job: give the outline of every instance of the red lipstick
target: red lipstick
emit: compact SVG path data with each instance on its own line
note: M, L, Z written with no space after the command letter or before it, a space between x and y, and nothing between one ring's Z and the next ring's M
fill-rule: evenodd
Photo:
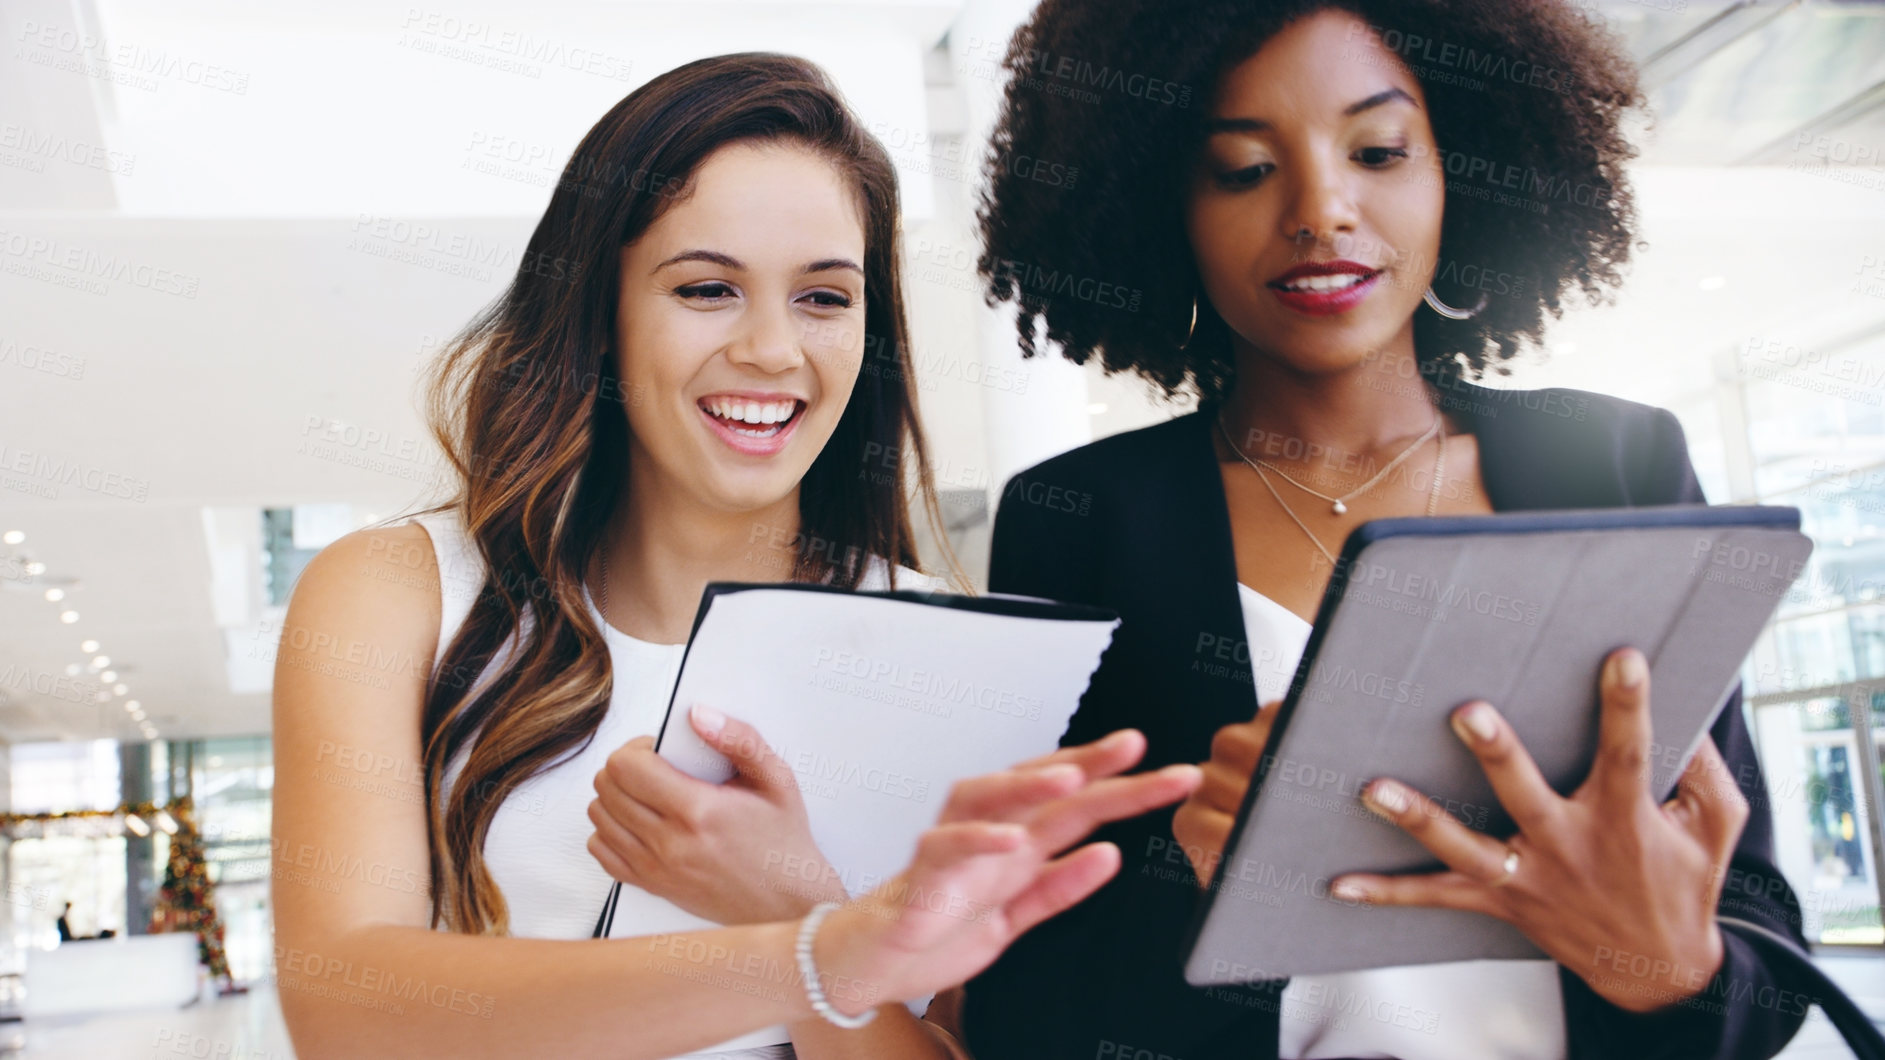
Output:
M1305 262L1294 267L1272 280L1266 285L1286 307L1309 316L1328 316L1345 312L1359 304L1379 285L1383 272L1347 259L1323 262Z

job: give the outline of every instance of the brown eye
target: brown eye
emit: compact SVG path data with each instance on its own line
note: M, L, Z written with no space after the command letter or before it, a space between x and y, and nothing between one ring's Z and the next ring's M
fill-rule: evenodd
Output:
M1355 153L1355 159L1368 168L1383 168L1407 157L1409 152L1404 148L1396 147L1367 147Z
M1218 174L1216 180L1220 186L1233 190L1245 189L1257 185L1275 169L1274 163L1261 163L1256 165Z
M805 296L820 308L843 309L850 308L853 303L851 298L839 292L831 291L817 291Z

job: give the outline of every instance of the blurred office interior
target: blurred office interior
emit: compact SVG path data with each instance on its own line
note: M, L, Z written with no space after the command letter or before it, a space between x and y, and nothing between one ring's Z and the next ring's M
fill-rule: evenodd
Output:
M297 572L337 536L436 496L447 472L418 413L418 372L447 338L502 289L574 143L619 97L661 71L702 55L757 49L796 52L824 65L895 157L903 183L906 272L921 397L951 540L972 576L984 574L990 520L1006 476L1050 454L1184 411L1135 380L1015 354L1008 319L980 300L972 212L1007 39L1032 6L1027 0L720 0L407 3L11 0L0 9L0 794L8 824L0 834L0 1048L29 1056L292 1056L271 988L269 691L275 638ZM1615 304L1569 309L1542 350L1492 386L1576 386L1667 407L1681 418L1710 501L1799 505L1817 547L1811 570L1746 664L1747 705L1770 784L1781 866L1802 898L1817 956L1874 1015L1885 1020L1885 795L1885 3L1785 0L1581 0L1641 61L1654 112L1635 171L1645 243ZM193 932L157 930L213 903L223 965L202 967ZM100 277L47 262L48 245L129 264ZM1817 1015L1787 1056L1842 1055Z

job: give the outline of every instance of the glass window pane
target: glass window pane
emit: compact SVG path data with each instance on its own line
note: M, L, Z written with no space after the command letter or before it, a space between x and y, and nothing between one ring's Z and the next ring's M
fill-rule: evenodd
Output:
M23 947L51 948L59 944L57 921L66 903L72 903L67 925L75 936L95 936L108 931L119 936L127 933L125 839L82 835L57 835L13 841L10 852L11 883L17 898L13 909L15 942Z
M1791 493L1815 494L1817 483L1832 482L1838 486L1827 499L1854 518L1868 514L1862 506L1838 500L1845 487L1860 487L1874 495L1885 482L1885 473L1872 483L1865 471L1885 463L1885 404L1878 382L1885 377L1885 332L1830 349L1773 339L1751 340L1741 352L1742 374L1758 493L1776 503L1806 505ZM1872 508L1869 514L1875 520L1882 509Z
M12 745L8 751L11 770L11 813L51 813L78 810L115 809L120 803L121 779L117 743L108 739L78 743L28 743Z
M1885 929L1880 918L1877 858L1868 841L1871 830L1858 780L1858 756L1847 704L1833 697L1762 706L1755 713L1756 736L1762 749L1774 827L1777 858L1784 875L1800 894L1806 938L1815 943L1885 943Z
M193 764L192 783L199 827L203 835L206 861L218 912L225 926L225 949L232 977L240 983L265 977L272 959L272 935L269 922L268 885L270 851L269 836L273 775L270 742L265 736L196 741L186 749Z

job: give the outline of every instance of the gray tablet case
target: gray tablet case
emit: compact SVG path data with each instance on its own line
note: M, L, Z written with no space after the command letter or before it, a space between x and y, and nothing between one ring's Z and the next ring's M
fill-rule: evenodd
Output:
M1516 929L1487 916L1444 910L1360 906L1329 898L1328 882L1344 872L1408 873L1442 868L1421 845L1362 806L1358 792L1375 777L1392 776L1428 794L1470 825L1501 838L1513 832L1478 764L1447 724L1452 709L1474 698L1486 698L1508 718L1556 791L1568 794L1583 780L1595 755L1600 661L1615 647L1636 646L1649 658L1654 722L1653 789L1668 794L1732 689L1745 655L1812 553L1795 508L1682 506L1372 521L1348 538L1284 705L1192 929L1185 978L1198 986L1383 967L1487 958L1535 958L1543 955Z

